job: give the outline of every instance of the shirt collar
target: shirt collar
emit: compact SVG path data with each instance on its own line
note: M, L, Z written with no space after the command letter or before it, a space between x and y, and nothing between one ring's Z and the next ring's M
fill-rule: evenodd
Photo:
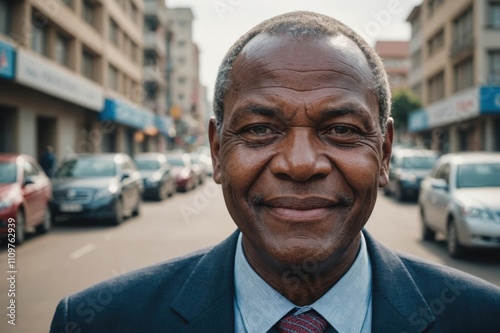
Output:
M247 332L267 332L285 315L293 310L300 312L304 312L312 308L320 314L339 332L360 332L371 304L371 267L364 237L361 232L361 243L359 252L353 264L340 280L324 295L310 306L300 307L296 306L264 281L252 268L245 257L242 246L242 236L240 232L235 257L235 299L236 315L240 315Z

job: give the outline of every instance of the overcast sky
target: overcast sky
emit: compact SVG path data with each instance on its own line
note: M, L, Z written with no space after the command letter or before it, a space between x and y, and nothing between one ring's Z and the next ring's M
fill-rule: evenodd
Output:
M200 51L200 72L201 82L208 87L209 99L212 100L213 88L218 67L223 57L231 45L243 34L255 25L268 18L286 12L298 10L305 10L319 12L333 17L345 23L359 33L372 45L378 40L408 40L410 35L410 25L405 21L414 6L421 3L421 0L166 0L167 7L191 7L195 16L194 29L194 41L198 44Z

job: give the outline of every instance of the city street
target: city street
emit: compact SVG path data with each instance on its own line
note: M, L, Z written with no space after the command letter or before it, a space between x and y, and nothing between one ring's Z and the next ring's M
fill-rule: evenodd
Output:
M148 265L215 244L227 237L235 228L225 208L220 188L210 180L201 187L187 193L180 193L162 202L143 202L140 217L128 219L118 227L93 223L78 222L59 224L47 235L28 237L26 243L16 249L17 278L16 283L16 327L9 325L5 313L1 315L0 332L47 332L57 302L64 296L111 277ZM419 222L416 203L398 203L393 199L384 197L380 191L378 202L367 228L376 238L392 248L414 254L442 264L452 266L483 278L500 286L500 256L496 253L477 252L461 262L448 257L443 240L433 243L422 242L419 237ZM6 312L8 287L6 278L2 278L0 284L1 309ZM0 248L0 266L4 271L2 276L6 276L7 249L4 242Z

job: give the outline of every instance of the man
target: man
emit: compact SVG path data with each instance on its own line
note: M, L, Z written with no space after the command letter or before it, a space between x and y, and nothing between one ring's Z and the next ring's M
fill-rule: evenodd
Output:
M46 146L46 147L42 153L39 161L40 165L48 177L52 176L55 170L57 164L55 155L53 151L53 147L51 146Z
M214 101L216 120L211 122L209 131L215 181L221 185L228 210L239 230L213 249L134 272L103 283L60 301L50 332L400 332L500 332L500 289L471 276L390 251L362 231L374 207L378 188L386 186L394 125L390 117L390 93L383 66L371 47L350 29L334 19L314 13L297 12L278 16L262 23L243 36L228 52L219 70Z

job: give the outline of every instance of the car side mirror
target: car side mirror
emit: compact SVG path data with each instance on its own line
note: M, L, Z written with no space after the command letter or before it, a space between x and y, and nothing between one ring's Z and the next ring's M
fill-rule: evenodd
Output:
M127 172L123 172L121 176L121 181L126 180L124 179L130 178L130 174Z
M436 190L440 190L446 192L449 190L449 187L447 182L443 179L434 179L431 184L432 188Z

